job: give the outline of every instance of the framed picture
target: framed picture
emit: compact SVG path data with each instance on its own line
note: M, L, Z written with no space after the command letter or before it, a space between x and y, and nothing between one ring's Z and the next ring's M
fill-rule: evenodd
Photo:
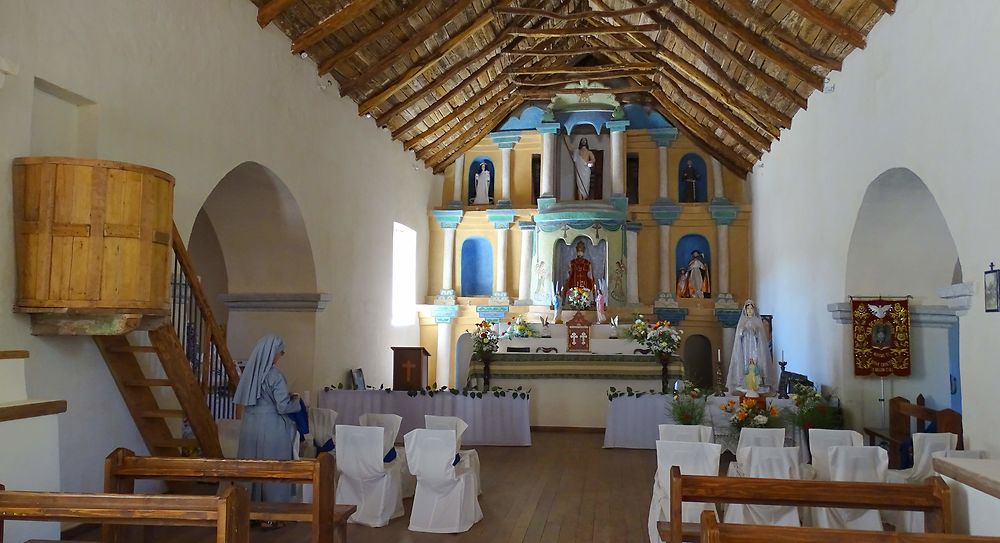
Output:
M985 312L1000 312L1000 283L1000 269L990 269L984 273Z
M354 387L357 390L364 390L366 387L365 378L364 380L363 372L361 368L357 368L350 371L351 376Z

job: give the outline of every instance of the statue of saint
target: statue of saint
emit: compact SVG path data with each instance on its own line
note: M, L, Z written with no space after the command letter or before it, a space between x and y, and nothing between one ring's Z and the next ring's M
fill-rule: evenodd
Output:
M681 298L688 297L688 277L689 273L687 268L685 267L678 270L678 275L676 289L676 297Z
M602 325L605 321L606 297L607 286L606 279L600 282L597 287L597 292L595 297L595 301L597 316L597 323Z
M586 288L593 292L595 288L595 282L593 278L591 261L584 257L585 249L585 244L580 240L576 245L576 258L570 261L569 266L569 276L561 292L562 297L565 297L570 289L576 287L581 287Z
M768 340L762 319L753 300L747 300L736 328L732 357L727 377L727 387L730 392L742 391L752 398L760 391L776 390L779 375L777 366L772 359Z
M711 295L711 289L709 268L704 261L704 256L698 249L691 252L691 258L685 267L686 273L686 284L684 289L678 296L688 298L709 298ZM680 290L680 277L677 284Z
M681 202L688 203L697 202L697 191L698 173L694 166L693 161L689 159L686 163L685 168L682 174L681 178L683 182L684 193L681 197Z
M610 293L611 298L622 302L626 301L625 288L624 286L626 278L626 268L623 261L619 260L616 264L614 272L614 284Z
M485 162L480 163L480 171L475 174L475 184L476 192L474 201L472 203L476 205L482 204L486 205L490 204L489 193L489 188L491 179L491 175L487 167L486 161Z
M596 162L596 158L594 154L589 148L589 144L587 138L581 138L576 155L574 160L577 177L576 181L580 200L589 200L592 169Z

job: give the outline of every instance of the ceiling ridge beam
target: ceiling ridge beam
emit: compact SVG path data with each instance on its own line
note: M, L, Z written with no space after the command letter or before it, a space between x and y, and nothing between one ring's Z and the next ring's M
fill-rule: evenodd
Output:
M337 65L346 60L359 50L380 38L385 34L395 29L402 23L429 4L431 0L414 0L410 5L387 21L378 28L342 49L326 59L320 60L318 69L320 77L332 71Z
M485 10L476 19L468 24L458 33L451 37L428 56L414 64L404 73L378 90L359 104L359 114L364 115L380 105L397 92L445 58L450 53L492 22L496 16L489 10ZM497 4L507 4L512 0L498 0Z
M759 27L759 33L772 40L775 44L784 46L793 54L801 57L814 65L823 67L829 70L838 71L842 68L842 62L816 49L796 35L785 30L778 21L763 13L756 10L749 0L727 0L727 5Z
M858 49L863 49L867 46L865 36L859 31L853 28L841 19L826 12L814 5L808 0L783 0L788 6L809 21Z
M393 50L383 55L379 61L368 67L360 74L351 78L351 82L342 89L342 93L349 94L363 90L364 86L398 61L403 56L422 44L431 36L443 28L448 23L472 4L472 0L453 0L454 2L448 9L438 15L429 23L418 28L408 39Z
M528 81L521 79L516 79L512 78L513 83L521 87L545 87L571 84L580 82L581 78L570 78L557 80L545 79L538 81ZM601 81L621 78L637 74L630 72L621 72L619 73L611 73L600 75L591 75L585 78L589 81Z
M336 12L329 15L297 37L292 43L291 50L293 54L298 54L315 45L331 34L350 23L360 16L366 13L382 0L354 0L346 5Z
M585 48L587 47L552 50L539 50L535 49L525 50L515 50L504 52L503 55L518 57L528 56L533 57L551 57L572 56L599 53L604 54L617 52L638 53L654 53L657 48L647 47L622 47L620 51L613 47L596 46L596 47Z
M563 65L551 67L547 66L541 67L530 67L504 70L501 74L510 76L527 75L544 75L567 74L576 74L583 76L594 74L601 74L613 72L652 71L656 69L657 65L653 63L645 62L647 63L637 63L615 64L588 66L581 66Z
M594 26L587 28L587 32L592 35L607 34L627 34L658 31L663 29L657 24L639 24L637 25L616 25ZM510 31L511 35L530 38L551 37L563 37L574 36L578 34L580 29L576 27L568 27L566 28L514 29Z
M731 50L720 39L703 27L695 20L681 10L672 5L668 11L720 53L738 64L752 76L771 88L786 99L803 109L809 104L807 99L742 56ZM682 32L678 26L658 13L648 14L653 20L665 25L668 23L674 33L674 38L682 41L689 50L695 49L706 53L703 48L699 47L692 39ZM630 0L634 3L639 0Z
M264 28L278 17L287 9L299 0L271 0L258 8L257 19L260 28Z
M631 85L622 87L592 88L568 88L554 89L532 88L518 88L517 91L522 98L541 99L555 96L558 94L609 94L614 95L640 93L651 93L655 86L649 85Z
M740 21L735 19L711 0L689 0L689 4L693 6L757 52L786 71L798 78L805 84L815 90L821 89L823 85L823 77L816 73L783 51L772 46L763 40L761 35L748 28Z
M440 158L441 153L431 158L430 162L434 173L441 173L455 156L464 153L480 142L487 134L493 130L495 124L508 115L524 102L521 98L516 96L501 106L489 116L481 122L481 127L469 134L464 143L460 145Z
M647 5L643 5L631 8L616 10L611 12L603 11L591 11L573 12L565 14L538 8L512 7L498 7L493 9L496 13L500 13L514 15L528 15L563 21L571 21L611 16L623 16L651 11L668 5L668 2L662 1L658 1Z

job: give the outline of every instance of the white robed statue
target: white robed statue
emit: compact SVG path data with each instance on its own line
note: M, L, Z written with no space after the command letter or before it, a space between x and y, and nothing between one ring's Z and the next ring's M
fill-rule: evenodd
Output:
M579 144L577 153L573 156L576 173L576 181L578 192L579 200L585 200L589 199L592 170L596 162L596 158L593 152L589 149L589 144L586 138L582 138Z
M472 203L477 205L481 204L486 205L490 204L489 195L489 188L491 179L491 175L487 167L486 161L485 162L480 163L480 171L475 174L475 187L476 191L474 200Z
M766 332L763 321L756 306L752 300L747 300L736 328L734 343L726 385L730 392L742 391L749 397L757 397L760 393L776 389L779 373L777 365L773 362Z

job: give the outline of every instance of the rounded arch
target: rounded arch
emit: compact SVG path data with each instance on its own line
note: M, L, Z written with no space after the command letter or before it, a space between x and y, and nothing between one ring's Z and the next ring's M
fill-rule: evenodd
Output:
M686 380L691 381L697 388L710 388L712 384L712 348L711 341L704 335L697 334L686 337L683 350L684 372Z
M471 161L468 174L468 198L470 205L479 200L479 204L490 203L494 203L494 188L496 181L496 174L494 164L490 158L483 156L479 156ZM482 170L484 166L489 175L489 180L487 188L488 202L484 202L479 197L476 177Z
M461 296L492 296L493 282L493 251L491 242L483 236L470 236L463 241L461 249Z
M848 249L845 282L846 293L851 296L912 296L911 305L939 305L938 289L962 281L962 270L957 248L946 220L933 195L920 177L907 168L893 168L882 173L869 184L859 208ZM906 379L887 379L885 397L902 396L914 399L919 393L925 396L930 407L961 409L960 372L958 362L958 322L948 328L911 325L911 376ZM882 408L876 400L880 395L878 379L857 378L848 368L844 381L854 390L866 424L879 423ZM848 334L846 347L850 353L850 338Z
M684 155L679 162L677 175L678 183L678 195L679 201L683 203L700 202L708 202L707 177L707 169L706 162L700 154L692 152ZM691 182L686 179L695 178L694 187L694 194L691 194Z

